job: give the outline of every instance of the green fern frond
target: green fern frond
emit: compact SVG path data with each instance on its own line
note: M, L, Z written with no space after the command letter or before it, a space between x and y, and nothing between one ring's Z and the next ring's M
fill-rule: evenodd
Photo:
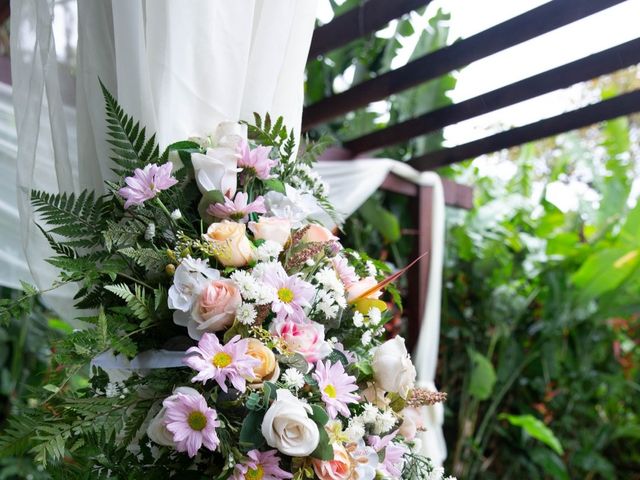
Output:
M106 227L102 233L105 247L109 251L135 245L140 236L144 234L146 227L142 222L133 219L129 220L126 220L120 223L112 222L108 222Z
M130 247L119 249L119 252L129 258L133 259L139 266L143 267L150 272L162 272L169 262L169 259L165 251L160 251L152 248Z
M132 117L126 114L115 98L107 89L101 81L100 84L104 98L107 118L108 142L112 148L112 159L120 168L113 168L114 172L120 175L131 173L135 168L142 168L152 160L159 158L159 148L153 134L147 141L145 129L140 127L140 123L135 121Z
M141 286L137 285L134 286L134 292L131 292L129 286L121 282L120 284L104 286L106 290L114 294L126 302L127 306L131 309L132 313L140 320L146 320L150 319L152 310L150 306L144 290Z
M272 146L279 149L288 138L288 133L286 127L283 126L283 117L278 117L273 125L270 115L267 113L263 121L262 117L258 113L254 113L255 124L253 125L247 123L249 138L258 142L265 146Z
M57 241L46 231L38 224L36 224L37 227L42 233L53 250L58 254L68 258L75 258L78 256L76 251L68 245Z
M52 194L45 192L33 190L31 194L31 201L35 210L48 225L55 227L48 231L49 235L54 234L73 239L68 242L55 242L59 245L71 245L87 247L91 247L101 244L100 232L106 224L106 220L109 213L109 207L100 196L96 199L94 192L83 191L78 197L72 193Z

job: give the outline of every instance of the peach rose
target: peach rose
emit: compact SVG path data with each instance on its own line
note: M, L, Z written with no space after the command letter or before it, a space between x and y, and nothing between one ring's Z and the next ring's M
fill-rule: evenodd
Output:
M334 235L331 231L324 227L320 225L316 224L311 224L302 239L305 242L326 242L337 241L340 239Z
M226 220L219 223L214 223L210 225L204 238L215 245L217 259L225 266L242 267L253 261L255 256L254 247L247 237L245 224Z
M283 246L286 244L290 237L291 223L289 219L277 217L263 217L265 216L259 218L259 222L249 222L249 228L256 239L269 240L276 242Z
M229 327L233 322L236 310L242 301L241 295L233 281L224 279L210 281L202 291L195 306L194 317L198 324L196 328L202 332L214 332L223 330Z
M267 347L260 341L249 337L248 342L247 354L255 358L261 362L259 366L253 368L255 378L252 383L273 380L279 372L278 364L272 350Z
M315 473L320 480L348 480L352 478L352 460L350 456L343 446L336 444L333 445L334 455L334 459L329 461L325 461L314 459L312 460Z
M352 284L347 290L347 299L350 303L357 298L365 292L375 286L379 282L373 277L369 276L362 279ZM380 297L382 293L379 289L367 295L366 299L367 298L371 298L376 299Z

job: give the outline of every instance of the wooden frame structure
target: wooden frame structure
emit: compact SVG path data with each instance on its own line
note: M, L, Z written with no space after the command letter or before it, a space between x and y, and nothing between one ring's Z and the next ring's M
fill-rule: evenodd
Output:
M307 130L376 101L434 79L466 65L619 4L627 0L553 0L465 39L416 59L399 68L380 75L306 107L303 114L303 130ZM465 101L434 110L405 121L345 142L341 148L331 151L328 158L347 160L426 134L440 130L447 126L640 63L640 36L636 39L530 77ZM418 171L430 170L464 160L640 111L640 89L569 112L453 147L426 153L409 161ZM430 0L369 0L315 30L308 58L313 59L383 27L392 20L428 4ZM415 253L430 249L432 193L430 187L420 187L392 175L383 183L382 188L414 197L413 208L417 237ZM408 344L414 346L418 336L428 285L429 260L426 256L410 274ZM447 205L465 208L472 207L472 189L445 180L444 186Z

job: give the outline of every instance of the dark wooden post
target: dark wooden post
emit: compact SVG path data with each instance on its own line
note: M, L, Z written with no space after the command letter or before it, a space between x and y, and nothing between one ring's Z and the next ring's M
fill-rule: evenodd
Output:
M418 186L417 193L413 207L414 222L417 233L414 251L414 258L425 252L430 252L424 257L409 271L408 284L408 300L407 304L408 318L407 346L409 351L413 351L417 343L424 313L429 285L429 275L431 260L431 254L432 224L433 188L426 186Z

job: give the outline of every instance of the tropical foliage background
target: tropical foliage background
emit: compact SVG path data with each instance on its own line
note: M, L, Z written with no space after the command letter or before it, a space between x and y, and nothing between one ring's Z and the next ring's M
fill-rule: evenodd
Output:
M640 166L640 117L634 115L439 170L442 175L474 187L475 205L471 211L448 210L443 318L438 385L451 396L446 406L445 433L449 450L448 468L460 478L640 479L640 359L640 205L637 201ZM307 98L309 104L390 69L399 49L415 31L407 17L381 33L361 39L312 62L308 67ZM411 250L411 238L400 233L411 226L406 197L378 192L346 223L347 238L357 246L403 266ZM451 103L446 93L455 87L455 75L447 75L316 129L316 134L331 133L342 141ZM612 96L640 86L637 67L583 85L584 99ZM411 59L446 45L448 15L440 10L429 22L429 29L421 34ZM376 155L404 160L439 147L444 137L438 132L380 152ZM349 0L334 7L337 15L359 3Z
M448 210L443 319L438 381L440 388L450 394L446 406L445 433L449 450L447 470L464 479L535 478L640 479L640 336L640 204L636 203L640 162L640 117L629 117L440 170L440 174L475 187L475 207L470 211ZM12 308L0 322L0 426L10 410L28 402L33 389L47 388L48 358L52 343L71 328L31 298ZM419 35L412 59L447 44L447 14L440 11L430 19L427 31L416 33L409 19L401 19L383 33L361 39L309 63L306 87L308 104L388 70L408 38ZM404 266L412 249L410 237L401 234L411 226L406 197L378 192L346 223L345 236L353 246ZM447 93L455 87L455 75L448 75L317 128L311 136L329 133L339 140L346 140L450 103ZM640 86L637 68L584 85L584 97L608 96ZM380 151L380 156L405 159L440 146L444 135L440 132ZM0 479L46 478L29 459L0 458ZM358 0L331 1L337 15L357 5ZM0 293L4 305L22 294L4 289ZM79 376L68 388L84 381Z

